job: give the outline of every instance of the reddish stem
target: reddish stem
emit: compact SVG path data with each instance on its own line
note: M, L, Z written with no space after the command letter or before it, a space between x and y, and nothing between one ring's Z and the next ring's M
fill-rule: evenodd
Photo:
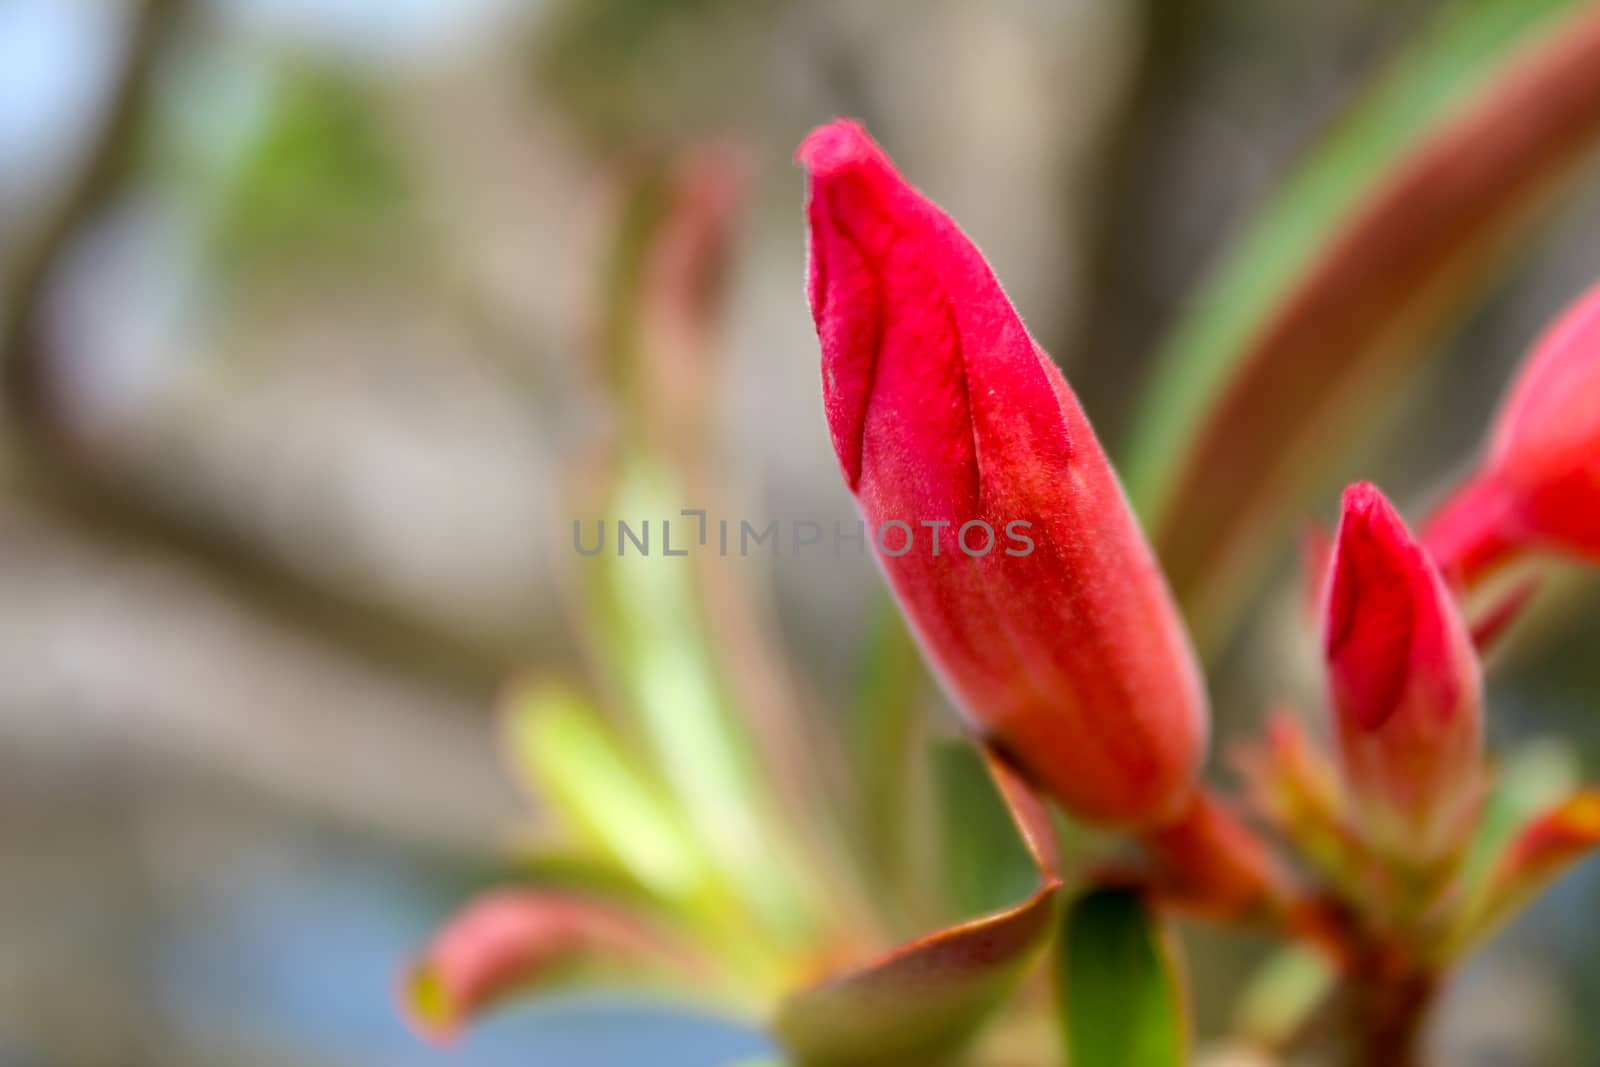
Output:
M1349 1063L1354 1067L1421 1067L1426 1062L1425 1045L1426 1028L1439 986L1437 976L1424 971L1407 969L1395 970L1383 961L1376 961L1378 966L1357 968L1348 978L1351 1038L1347 1051Z

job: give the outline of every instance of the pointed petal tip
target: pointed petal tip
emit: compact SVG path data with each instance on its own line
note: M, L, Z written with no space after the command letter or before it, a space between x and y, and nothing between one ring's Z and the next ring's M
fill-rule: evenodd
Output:
M1416 551L1415 540L1402 518L1380 489L1370 482L1359 482L1348 487L1343 494L1341 520L1335 533L1331 563L1337 571L1341 563L1365 562L1371 553L1382 553L1383 557L1400 558Z
M1358 721L1367 729L1376 729L1386 720L1404 689L1416 617L1412 540L1402 521L1382 493L1370 482L1359 482L1344 491L1343 513L1336 538L1328 584L1324 630L1324 653Z
M885 155L859 122L851 118L841 117L815 128L802 140L795 153L795 161L809 169L814 178L823 178L836 174L860 163L882 161Z
M1391 533L1404 530L1403 523L1392 505L1376 485L1368 481L1361 481L1348 486L1343 495L1343 514L1346 525L1355 519L1357 532L1365 532L1375 528Z

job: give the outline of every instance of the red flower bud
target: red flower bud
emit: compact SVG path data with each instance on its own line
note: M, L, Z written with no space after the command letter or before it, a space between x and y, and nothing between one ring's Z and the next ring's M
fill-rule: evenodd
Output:
M1438 857L1455 844L1478 799L1482 724L1480 671L1470 632L1434 564L1375 486L1364 483L1347 489L1327 593L1324 647L1342 769L1364 833L1380 850L1422 861Z
M1425 540L1446 572L1469 584L1521 549L1545 547L1600 563L1600 290L1599 286L1580 300L1540 339L1511 388L1499 414L1484 465L1429 524Z
M1203 751L1208 724L1203 689L1193 653L1160 572L1075 396L1024 327L978 249L944 213L905 181L880 149L855 122L840 120L813 131L797 154L811 170L809 296L821 343L826 411L836 452L890 583L928 655L963 710L1043 788L1085 819L1112 824L1145 824L1178 814Z

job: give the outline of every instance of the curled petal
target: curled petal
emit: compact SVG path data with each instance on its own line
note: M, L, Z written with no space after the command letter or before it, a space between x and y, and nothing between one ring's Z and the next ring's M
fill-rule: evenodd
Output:
M462 1025L514 992L531 987L562 966L599 959L635 965L686 965L689 958L650 926L614 908L582 897L549 892L506 890L480 897L446 925L406 977L402 994L407 1016L420 1034L441 1042L455 1037Z
M1470 911L1466 934L1472 937L1481 937L1571 866L1600 846L1600 790L1588 789L1575 794L1531 820L1514 839L1494 868L1478 906Z

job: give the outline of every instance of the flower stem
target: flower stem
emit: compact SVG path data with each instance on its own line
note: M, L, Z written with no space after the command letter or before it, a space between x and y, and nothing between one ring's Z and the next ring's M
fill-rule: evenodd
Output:
M1425 1062L1425 1037L1427 1025L1439 986L1438 976L1423 970L1407 968L1395 971L1391 961L1375 960L1374 966L1358 968L1350 974L1347 1000L1350 1010L1350 1038L1347 1061L1354 1067L1421 1067Z

